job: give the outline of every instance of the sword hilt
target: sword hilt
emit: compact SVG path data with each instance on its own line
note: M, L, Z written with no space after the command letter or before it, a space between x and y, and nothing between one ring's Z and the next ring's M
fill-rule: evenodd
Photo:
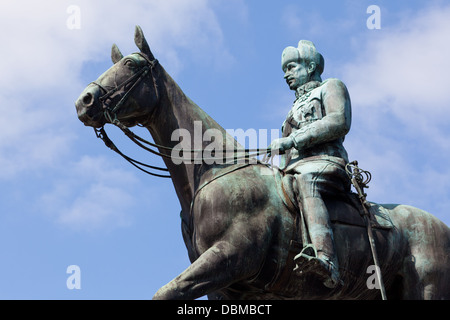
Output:
M357 191L360 197L365 199L367 195L364 191L365 188L369 188L368 184L371 180L371 173L358 167L358 163L356 160L346 164L345 169L353 185Z

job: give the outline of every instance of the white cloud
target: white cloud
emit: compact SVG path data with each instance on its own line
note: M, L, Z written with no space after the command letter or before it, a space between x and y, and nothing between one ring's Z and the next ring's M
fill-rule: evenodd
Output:
M133 197L124 191L120 186L112 187L101 184L95 184L89 186L85 193L81 195L72 202L70 207L63 208L58 217L57 221L62 224L78 230L82 229L89 231L108 227L113 228L118 227L122 227L130 225L132 220L132 213L128 212L127 207L132 203Z
M141 24L150 44L159 55L160 60L166 61L169 72L178 72L183 65L179 60L179 51L193 56L182 58L186 63L196 55L203 63L215 65L231 63L232 59L225 47L219 21L206 0L183 1L179 0L163 1L132 1L123 6L123 1L76 1L80 15L80 29L68 29L67 22L73 13L66 10L73 2L57 0L29 1L5 1L0 4L0 38L3 54L0 63L2 74L0 78L0 112L2 116L0 130L0 164L4 164L0 177L12 177L17 173L55 164L53 159L63 157L75 134L70 126L75 123L76 115L73 102L86 84L81 79L82 64L90 60L109 60L111 43L118 43L125 55L137 51L133 41L135 24Z
M350 156L359 160L362 167L374 173L374 179L368 193L380 202L397 202L423 206L449 223L450 219L442 209L450 204L448 192L450 188L450 174L446 167L446 160L450 155L450 146L448 142L450 115L450 92L447 87L447 76L450 69L450 44L445 40L450 32L450 6L429 8L404 18L397 25L385 26L375 34L360 36L356 40L360 46L360 55L342 68L342 77L349 89L352 100L353 114L353 127L346 141Z
M368 108L376 107L379 111L387 111L406 122L413 122L423 126L424 131L429 124L442 124L448 120L448 106L450 102L450 93L448 89L447 72L450 68L450 42L444 41L450 33L450 6L421 11L417 16L405 18L396 28L388 28L372 40L364 41L366 45L361 48L363 52L357 61L345 66L346 71L344 75L352 89L353 100L361 107Z
M138 51L134 43L134 25L141 25L148 41L158 59L171 74L179 72L185 63L200 63L215 67L225 67L234 61L225 46L220 24L209 2L205 0L135 1L125 3L119 0L89 1L47 0L43 1L25 0L20 1L1 1L0 6L0 39L3 54L0 60L0 115L0 179L26 181L36 193L33 197L40 212L63 226L79 230L93 230L126 226L132 223L131 208L137 209L135 204L149 199L137 189L140 185L124 164L123 169L118 169L103 159L82 156L90 146L90 140L80 144L80 139L86 131L76 117L74 102L86 85L86 74L93 74L91 82L105 70L94 72L86 69L86 62L110 63L110 48L113 43L117 43L125 55ZM72 5L76 5L80 10L79 29L68 29L67 22L73 13L66 10ZM17 212L27 212L30 204L24 202L18 205ZM104 148L92 135L92 143ZM8 195L8 190L3 188L4 194ZM22 199L30 199L24 193ZM17 188L16 193L24 192Z
M142 187L136 177L131 173L120 169L114 168L110 161L100 157L83 156L79 161L70 163L66 166L71 169L60 173L54 180L50 189L38 199L39 205L48 216L62 226L71 229L89 231L104 229L113 229L119 227L125 227L131 224L133 220L133 213L130 209L135 209L136 196L142 194L136 190Z

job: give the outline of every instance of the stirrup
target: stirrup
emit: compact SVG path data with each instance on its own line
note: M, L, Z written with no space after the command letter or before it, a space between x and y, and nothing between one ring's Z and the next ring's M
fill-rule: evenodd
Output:
M344 283L340 278L338 269L332 261L327 258L323 259L318 258L317 251L315 247L311 244L309 244L303 248L301 252L294 257L295 266L293 271L298 271L313 272L320 271L315 268L324 268L327 274L319 272L320 277L322 278L323 284L327 287L331 289L335 288L339 285L343 285ZM306 270L299 269L305 264L307 265ZM310 264L308 267L308 262Z
M299 264L296 262L299 260L305 259L305 260L309 261L312 259L317 257L317 250L313 244L306 244L308 245L304 246L300 253L298 254L294 257L295 266L293 270L295 271L300 268Z

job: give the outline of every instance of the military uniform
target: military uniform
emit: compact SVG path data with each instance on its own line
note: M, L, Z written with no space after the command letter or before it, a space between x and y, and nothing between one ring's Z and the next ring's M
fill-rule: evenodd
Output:
M348 156L343 144L346 134L350 128L351 116L351 110L350 99L345 85L339 79L329 79L322 82L316 81L309 82L299 88L296 93L297 97L282 126L282 137L291 137L294 141L295 148L288 150L283 158L281 166L289 168L294 166L300 160L315 156L325 155L341 159L348 164ZM328 98L333 98L339 94L344 94L338 101L332 101Z
M349 94L344 84L339 79L329 79L322 82L318 81L311 81L303 85L296 90L296 99L282 126L282 136L293 140L294 147L284 154L281 161L281 165L286 173L294 175L300 195L300 204L303 210L312 244L316 249L320 258L338 269L338 263L335 253L333 236L327 209L322 199L323 195L329 193L342 193L350 190L350 181L345 170L345 165L348 161L347 153L343 145L345 134L350 130L351 116L351 108ZM337 284L329 284L331 288Z

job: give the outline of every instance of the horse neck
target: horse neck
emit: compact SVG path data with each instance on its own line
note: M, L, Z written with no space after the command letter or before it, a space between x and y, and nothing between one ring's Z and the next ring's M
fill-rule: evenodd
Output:
M152 118L151 124L146 127L150 132L156 144L172 148L180 144L180 140L172 141L171 137L175 130L180 129L184 132L189 132L190 144L188 143L191 149L202 150L211 143L211 141L203 139L205 131L211 129L221 133L223 138L223 149L237 146L237 142L213 119L184 94L184 93L177 84L161 66L161 70L158 82L159 102ZM171 159L163 158L164 161L171 175L174 186L182 207L183 211L188 212L195 192L195 173L201 164L191 161L184 161L179 164L175 164ZM171 154L166 150L160 149L161 153Z

